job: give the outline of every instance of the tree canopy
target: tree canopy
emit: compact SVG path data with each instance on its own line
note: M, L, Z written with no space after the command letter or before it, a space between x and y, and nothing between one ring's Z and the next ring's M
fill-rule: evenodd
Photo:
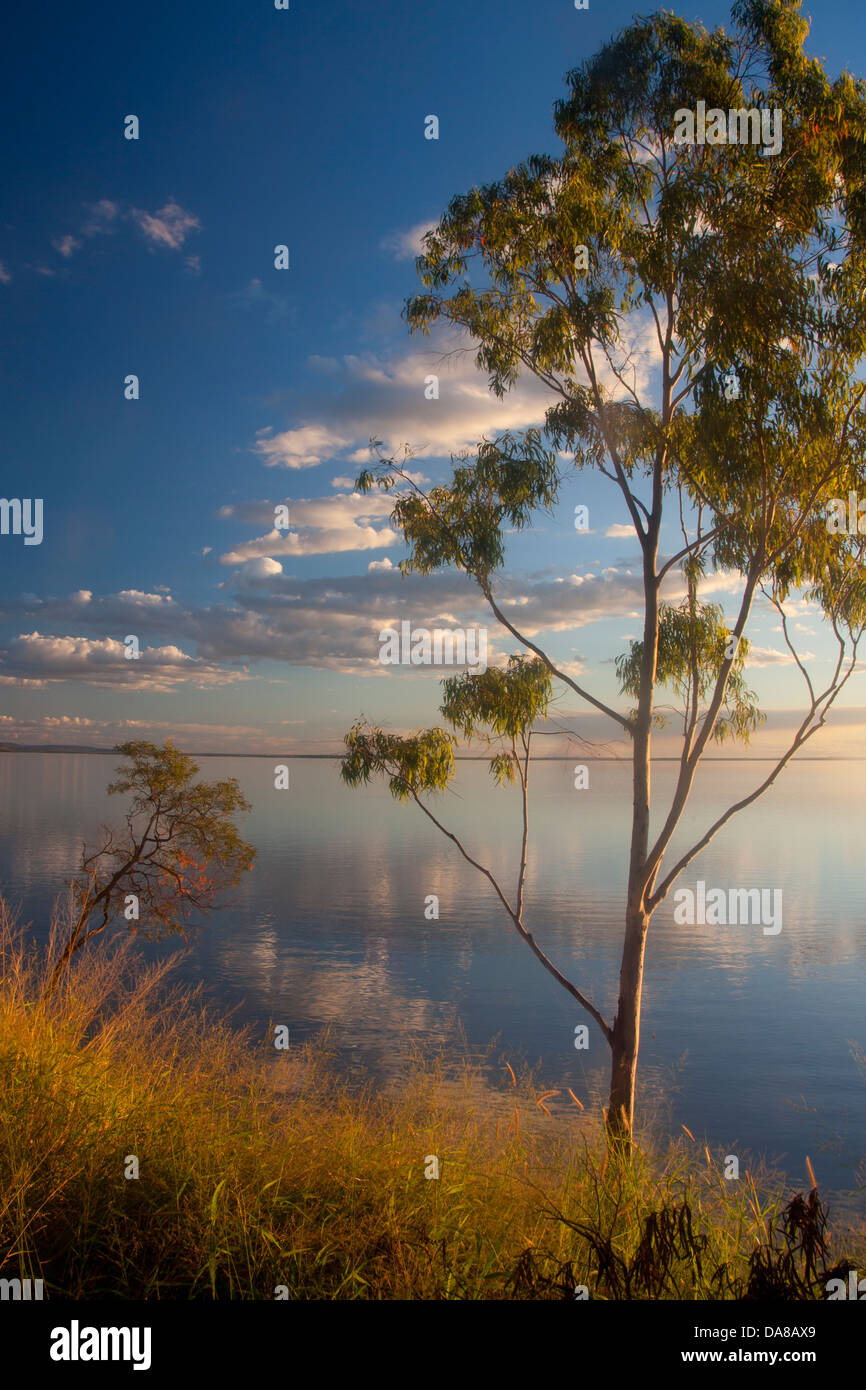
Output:
M195 915L217 907L224 892L238 884L243 874L252 867L256 851L240 837L234 817L251 809L234 777L214 782L195 781L200 766L168 740L163 747L142 740L123 743L114 750L125 758L107 792L112 795L129 795L123 830L104 827L98 848L82 850L79 874L73 885L74 922L53 976L55 985L69 958L89 940L102 932L112 920L121 919L146 936L157 938L170 934L184 934Z

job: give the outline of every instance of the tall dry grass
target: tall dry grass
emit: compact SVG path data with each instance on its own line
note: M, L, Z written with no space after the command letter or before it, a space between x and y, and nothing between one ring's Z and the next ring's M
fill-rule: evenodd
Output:
M478 1066L422 1059L388 1090L346 1087L320 1043L275 1055L271 1039L256 1040L204 1006L199 994L172 986L173 961L146 967L125 935L80 953L54 995L45 992L65 928L61 911L47 949L35 946L0 900L0 1275L43 1278L48 1298L211 1299L334 1298L573 1298L580 1284L594 1297L712 1298L742 1293L756 1251L767 1247L784 1209L782 1186L757 1173L726 1182L719 1160L686 1137L661 1149L644 1142L628 1163L606 1156L601 1125L590 1109L556 1108L530 1074L505 1074L504 1090L486 1083ZM439 1180L424 1177L429 1154L440 1160ZM124 1177L131 1154L139 1161L138 1179Z

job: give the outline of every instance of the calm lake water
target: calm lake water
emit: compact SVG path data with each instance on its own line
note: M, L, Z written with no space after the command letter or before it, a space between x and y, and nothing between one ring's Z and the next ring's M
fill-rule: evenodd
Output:
M204 777L236 776L254 808L242 827L259 856L231 907L214 916L181 971L257 1029L284 1022L298 1041L329 1025L344 1068L360 1065L382 1076L396 1072L412 1046L438 1050L462 1026L470 1049L480 1051L495 1037L502 1057L538 1063L549 1086L569 1086L584 1100L607 1083L608 1057L601 1034L520 942L488 884L414 807L399 806L382 787L352 792L340 783L337 761L294 760L289 791L274 790L274 759L202 758ZM866 1153L866 1080L852 1054L852 1042L866 1047L866 861L863 830L865 763L803 762L793 765L765 797L732 822L682 877L683 886L782 888L784 926L775 937L754 926L676 925L672 896L654 918L648 946L640 1072L642 1095L669 1103L668 1122L735 1153L766 1153L802 1185L808 1153L823 1187L851 1191ZM590 789L574 790L573 761L540 763L535 769L526 922L550 957L611 1017L615 1003L621 943L631 793L629 764L590 761ZM109 755L0 754L0 885L41 933L54 898L74 868L80 842L106 820L119 821L124 803L104 794L117 759ZM514 792L495 788L483 763L461 762L455 793L439 800L437 813L510 888L514 878L519 806ZM759 782L768 764L718 761L705 767L677 842L684 849L725 807ZM674 764L654 763L653 778L660 807L673 786ZM590 1050L574 1050L575 1024L590 1022ZM439 897L439 921L424 920L425 897Z

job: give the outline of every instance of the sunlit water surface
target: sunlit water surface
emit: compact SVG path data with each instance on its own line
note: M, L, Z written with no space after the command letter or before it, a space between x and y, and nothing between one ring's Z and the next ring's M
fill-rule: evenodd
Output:
M544 1081L587 1098L605 1087L607 1046L592 1023L588 1052L574 1049L574 1026L587 1020L519 939L488 884L414 807L398 806L383 787L351 792L340 783L336 761L293 760L289 791L274 790L273 760L210 757L201 761L204 777L236 776L253 807L242 828L259 853L231 907L212 917L180 971L258 1030L283 1022L298 1041L328 1026L342 1067L393 1076L413 1046L427 1052L453 1042L459 1024L474 1054L497 1038L497 1057L539 1064ZM682 877L686 886L782 888L784 926L775 937L755 926L677 926L671 897L653 918L646 967L640 1073L643 1095L670 1104L666 1122L735 1154L765 1153L801 1184L808 1154L823 1186L851 1191L866 1153L866 1081L851 1044L866 1045L866 863L863 829L865 763L803 762L790 767L768 794L729 825ZM614 1008L621 946L631 793L628 764L591 761L589 790L575 790L571 762L545 762L534 770L526 922L553 961L611 1017ZM105 795L117 759L102 755L0 753L0 884L41 933L53 900L74 868L81 840L122 815L122 799ZM496 789L482 763L461 762L455 792L440 800L437 813L512 892L517 863L519 806L514 792ZM767 764L719 761L705 767L674 848L683 848L766 773ZM665 807L674 779L673 763L653 764L655 805ZM425 899L439 897L439 921L425 920Z

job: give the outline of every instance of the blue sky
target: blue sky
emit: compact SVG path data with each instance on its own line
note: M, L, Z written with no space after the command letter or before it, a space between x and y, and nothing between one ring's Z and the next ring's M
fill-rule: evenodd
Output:
M467 355L436 366L451 341L411 339L399 313L414 288L417 238L456 193L498 176L530 153L556 150L551 113L567 72L632 19L633 5L592 0L584 12L561 0L516 4L315 3L293 0L291 9L219 2L208 6L149 4L144 12L100 4L19 10L11 24L0 102L6 140L0 223L2 495L44 498L44 540L38 547L0 536L0 740L108 745L128 736L175 737L190 750L333 751L359 711L396 729L438 722L436 679L379 666L376 633L390 617L466 622L483 615L467 584L452 573L407 582L394 573L403 549L388 532L386 501L351 495L369 435L414 445L424 477L444 478L448 453L500 428L540 423L546 400L533 386L496 403ZM574 477L564 483L561 509L513 547L504 588L551 652L605 699L616 696L612 659L635 633L637 548L627 535L606 534L628 518L607 482ZM758 749L776 748L802 698L770 613L759 613L750 635L762 656L750 675L771 717ZM815 13L809 47L834 73L866 52L864 8L831 0ZM858 677L845 709L815 753L866 752ZM596 739L615 732L562 692L556 718ZM811 613L794 614L819 671L830 653ZM268 544L275 503L289 501L294 539ZM711 25L728 20L727 4L680 10ZM575 503L589 505L591 534L578 536L571 523ZM441 373L440 400L424 400L424 376ZM142 660L123 660L125 635L139 635ZM424 116L439 115L439 141L424 140ZM140 400L123 399L126 374L140 377ZM712 598L735 594L735 576L720 576ZM289 246L290 269L274 269L274 245ZM122 138L127 114L140 117L140 139ZM513 646L490 629L496 652Z

